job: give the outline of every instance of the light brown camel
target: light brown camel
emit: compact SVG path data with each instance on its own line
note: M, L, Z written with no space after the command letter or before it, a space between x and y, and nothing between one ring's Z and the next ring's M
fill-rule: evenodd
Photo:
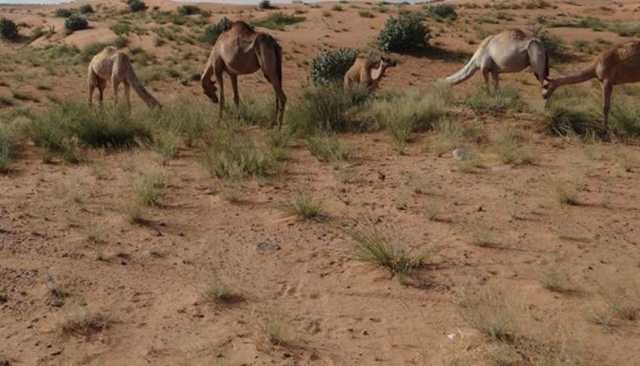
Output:
M226 72L230 78L234 96L234 102L237 107L241 101L239 100L237 76L254 73L261 69L266 79L272 84L276 97L274 123L281 127L287 98L282 88L282 49L273 37L265 33L255 31L247 24L241 21L231 22L229 29L222 33L217 40L212 50L201 78L202 87L205 93L213 103L219 103L219 114L222 118L224 106L224 90L223 73ZM216 94L216 82L219 86L219 100ZM215 75L215 82L211 79Z
M542 86L549 73L549 61L545 49L540 40L530 36L521 30L516 29L504 31L498 34L490 36L484 39L473 56L463 68L445 79L450 84L455 85L465 81L475 74L477 70L481 70L487 87L489 89L489 73L493 77L494 89L498 88L500 73L511 73L520 72L529 66Z
M602 83L603 105L603 116L605 128L608 126L608 119L611 103L611 98L614 85L637 82L640 82L640 41L631 41L614 47L600 54L590 66L579 72L566 76L548 80L543 87L542 98L549 99L557 88L564 85L581 83L596 78Z
M129 58L124 52L118 50L114 47L109 46L94 56L89 65L88 70L89 104L92 107L95 88L98 88L99 94L99 102L102 107L104 90L109 80L111 80L114 90L114 102L117 106L118 101L119 85L123 84L128 109L131 109L130 92L130 86L135 91L146 104L149 108L160 107L160 103L147 91L137 77L134 71Z
M395 62L384 57L383 57L377 62L374 61L367 57L360 56L355 59L353 64L346 73L344 79L344 88L349 89L355 86L362 86L372 90L376 89L387 68L396 66Z

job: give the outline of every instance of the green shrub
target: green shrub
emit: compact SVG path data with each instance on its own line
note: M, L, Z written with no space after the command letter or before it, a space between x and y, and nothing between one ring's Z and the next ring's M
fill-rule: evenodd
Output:
M263 10L275 9L274 8L274 7L269 0L261 0L258 5L258 9Z
M414 13L406 12L396 16L391 16L385 23L384 27L378 36L378 44L384 51L391 52L397 52L410 51L426 47L430 37L429 30L422 24L423 16L421 13Z
M132 12L136 12L143 11L147 9L147 5L141 0L128 0L128 6L130 11Z
M341 141L334 136L321 137L311 136L306 139L306 145L312 155L322 162L332 162L349 160L352 154L351 149L343 144Z
M492 93L485 88L482 87L477 89L466 98L462 103L478 114L498 115L509 111L522 112L527 106L516 89L510 88L502 88Z
M138 121L131 119L126 111L109 109L101 110L93 110L83 104L63 103L38 116L28 128L28 134L35 144L44 148L47 154L61 157L70 162L79 162L78 146L84 146L98 148L124 148L137 146L141 142L150 141L150 131Z
M287 120L292 132L297 134L306 135L321 132L328 133L362 129L363 125L353 124L352 113L366 99L361 91L347 91L337 84L332 84L326 86L312 87L305 89L302 95L290 109Z
M56 9L54 13L54 16L64 18L71 17L69 16L73 15L73 11L72 9L62 8L58 8L60 9Z
M341 81L348 70L353 64L358 53L357 49L345 48L334 50L326 50L322 51L312 60L310 70L310 75L312 82L316 85L324 85L336 82Z
M458 16L454 6L450 4L437 4L435 5L431 5L426 8L429 15L437 19L455 20Z
M614 133L616 135L620 137L636 137L640 136L640 107L628 98L621 98L617 103L613 103L609 117L609 127Z
M264 19L255 21L251 23L252 26L266 28L270 29L283 30L285 26L295 24L303 21L307 18L298 16L290 15L280 12L275 12Z
M119 49L126 48L129 43L129 39L125 36L121 36L123 35L119 36L114 40L114 46Z
M563 136L596 136L601 135L604 131L601 125L596 122L597 118L593 112L580 109L571 109L563 107L554 107L547 113L545 121L547 132L551 134Z
M80 6L79 11L82 14L87 14L94 13L94 11L93 7L89 4L85 4L85 5Z
M66 19L64 24L65 28L68 32L72 32L80 30L87 29L89 25L87 19L81 16L77 15L71 15Z
M135 197L138 204L145 206L159 206L162 198L164 196L167 183L167 178L160 170L150 170L145 172L144 172L134 180L133 185Z
M165 106L161 109L147 110L135 118L140 119L142 124L154 129L154 135L168 133L176 135L181 137L187 146L192 146L197 142L207 138L213 127L211 120L210 110L208 105L201 103L195 103L191 100L182 98L173 103Z
M278 165L276 159L270 154L270 150L258 146L254 140L247 136L243 136L238 132L227 129L221 128L216 131L202 157L201 162L211 175L220 178L228 178L237 179L249 177L262 177L272 175L277 172Z
M225 31L229 29L231 22L227 17L223 17L218 23L209 25L205 28L204 32L200 38L200 41L207 44L215 44L219 36Z
M177 8L177 11L179 15L184 16L199 14L201 13L201 9L197 6L193 5L182 5Z
M305 194L298 194L290 204L288 204L286 208L289 213L298 217L302 220L318 220L324 216L324 212L320 204L312 199L311 197Z
M16 24L12 20L5 18L0 18L0 37L6 40L13 41L17 40L18 36L18 29Z

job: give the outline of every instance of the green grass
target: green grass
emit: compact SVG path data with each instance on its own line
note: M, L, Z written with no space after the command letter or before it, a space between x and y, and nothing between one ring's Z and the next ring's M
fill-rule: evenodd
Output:
M311 220L316 220L320 219L325 216L324 212L320 204L312 199L309 195L305 194L299 194L294 197L293 201L286 206L287 211L301 219L306 221Z
M495 150L502 163L516 165L527 165L535 163L536 157L533 148L518 130L511 128L507 128L499 133L494 143Z
M259 27L278 30L284 30L285 26L291 25L302 22L306 19L305 17L290 15L280 12L275 12L263 19L251 22L251 25L255 27Z
M353 154L352 152L352 148L343 143L334 135L327 136L310 136L305 141L308 149L312 155L322 162L328 162L347 161L351 159Z
M149 169L136 178L133 183L134 192L136 201L145 206L160 206L162 197L164 196L167 184L167 179L162 171L154 169Z
M500 88L498 91L488 92L486 88L480 87L466 97L462 104L470 109L477 114L485 114L495 116L505 113L509 111L514 112L523 112L526 108L526 104L521 97L519 93L516 89L505 87Z
M398 242L396 238L392 239L375 228L366 231L358 230L352 230L348 233L355 242L355 258L361 261L375 264L387 269L391 274L401 276L407 276L426 265L429 259L431 253L426 253L418 255L412 255Z

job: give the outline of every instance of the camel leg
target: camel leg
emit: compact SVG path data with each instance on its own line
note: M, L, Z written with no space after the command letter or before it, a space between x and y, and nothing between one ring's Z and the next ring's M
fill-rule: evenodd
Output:
M95 88L95 85L91 84L89 86L89 92L88 103L90 108L94 107L93 106L93 96Z
M489 72L490 73L488 69L483 68L481 71L484 79L485 85L487 92L490 92L489 76Z
M603 83L602 87L603 91L603 116L605 128L608 128L608 116L610 111L612 91L613 90L613 86L611 82L607 80L606 79Z
M219 87L219 118L222 119L223 115L225 101L224 98L224 83L222 71L217 71L216 74L216 80Z
M229 74L230 80L231 78L231 82L233 93L234 103L237 109L238 107L239 109L240 100L238 90L238 80L237 75L231 74Z
M494 82L494 92L497 92L499 87L499 73L495 71L492 71L491 74L492 77Z
M113 78L112 81L114 93L114 106L117 106L118 102L118 97L120 80L116 79L118 78Z
M127 110L130 111L131 111L130 91L130 86L128 82L124 81L123 83L124 87L124 92L126 100L127 106Z
M98 82L99 99L99 103L101 108L103 107L104 91L106 87L106 80L99 79Z
M93 107L93 95L96 87L99 87L99 80L95 74L90 70L89 73L88 80L89 94L88 101L89 107Z

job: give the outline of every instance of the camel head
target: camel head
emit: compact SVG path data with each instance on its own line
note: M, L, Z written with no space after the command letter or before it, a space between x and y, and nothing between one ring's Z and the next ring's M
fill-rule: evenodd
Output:
M398 66L396 61L386 57L381 57L380 64L383 68L386 68Z
M203 81L202 87L204 92L209 98L213 103L219 103L217 92L216 83L213 81L209 80L209 82L207 82Z

